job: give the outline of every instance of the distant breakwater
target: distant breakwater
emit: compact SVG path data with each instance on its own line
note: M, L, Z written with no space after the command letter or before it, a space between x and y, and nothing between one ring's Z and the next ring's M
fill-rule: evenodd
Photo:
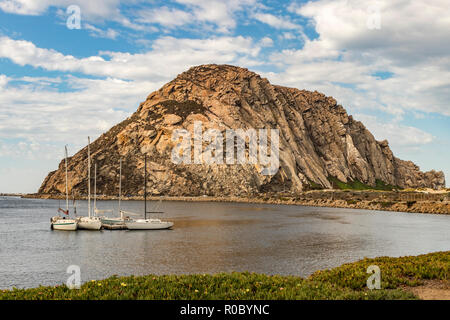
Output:
M147 199L153 201L161 200L166 201L220 202L235 202L240 203L271 204L297 205L327 207L360 209L389 211L419 213L450 214L450 193L430 193L430 194L419 192L386 192L372 191L328 190L326 191L312 191L295 194L263 194L252 196L221 196L148 196ZM28 198L55 199L65 199L65 195L51 194L28 194L21 197ZM97 195L97 200L118 200L118 196ZM143 196L139 195L137 196L124 196L121 200L144 200ZM87 196L79 195L74 198L80 200L87 200Z

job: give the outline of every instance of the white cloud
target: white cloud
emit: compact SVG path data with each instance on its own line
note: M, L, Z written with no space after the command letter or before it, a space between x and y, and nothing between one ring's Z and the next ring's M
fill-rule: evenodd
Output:
M180 26L194 22L195 17L191 13L181 10L170 8L165 6L163 7L150 9L148 8L140 10L137 15L137 21L141 23L150 24L159 24L163 26L171 28Z
M116 31L110 28L109 28L105 30L100 29L90 24L86 23L83 26L84 29L89 30L90 34L95 37L105 38L114 39L119 35L119 32Z
M235 13L240 11L248 7L256 5L256 0L230 0L226 1L218 0L174 0L177 2L186 6L192 13L196 21L215 24L218 27L216 31L223 33L228 33L236 27Z
M334 96L348 108L367 108L378 109L399 116L410 111L436 112L450 116L448 105L450 98L450 41L450 19L450 8L447 1L438 0L426 1L378 1L381 20L380 29L369 29L366 22L370 18L372 1L340 0L334 1L321 0L300 5L291 5L289 10L310 19L320 37L313 40L307 39L303 48L298 50L286 50L272 55L271 59L284 71L270 76L273 81L295 87L317 89ZM384 80L378 78L373 74L386 71L391 72L393 76Z
M67 17L66 10L70 5L76 5L80 7L82 24L87 21L91 24L100 24L106 21L113 21L119 23L125 27L137 30L146 31L143 26L133 23L120 12L120 4L142 2L137 0L104 0L100 1L84 0L0 0L0 9L7 13L26 15L41 15L47 12L50 7L58 8L58 14L61 19ZM111 36L111 31L109 31Z
M380 121L377 117L363 114L354 114L355 119L361 121L369 130L377 140L388 140L391 146L398 149L401 148L409 148L432 143L435 138L429 133L412 126L403 125L395 121L387 122Z
M32 138L29 139L20 141L20 142L12 144L4 143L0 140L0 158L3 157L18 160L16 159L38 160L48 159L47 160L55 159L58 154L58 159L61 154L61 150L57 150L54 144L46 143L41 143Z
M82 16L91 19L116 18L119 14L119 8L120 0L105 0L101 1L81 0L0 0L0 8L3 12L25 15L40 15L46 12L50 7L65 8L69 7L71 5L78 5L81 9Z
M40 15L46 12L49 7L66 8L72 5L76 5L80 7L83 16L89 19L115 17L119 14L118 7L121 1L117 0L89 1L91 0L0 0L0 9L8 13L12 13L24 15Z
M224 33L229 33L236 25L236 21L235 14L243 9L257 6L257 0L230 0L226 1L216 0L173 0L186 7L186 10L173 9L166 7L155 9L144 8L137 12L137 22L146 24L157 23L166 26L174 27L190 23L209 23L217 26L217 31ZM120 11L121 5L127 4L148 5L150 2L143 0L104 0L100 1L84 0L0 0L0 10L9 13L24 15L41 15L48 11L51 6L60 9L60 16L64 16L66 8L71 5L78 5L81 10L82 21L87 21L92 25L96 25L108 21L113 21L119 23L125 27L141 31L147 31L145 25L135 23L131 21Z
M286 17L278 17L274 15L266 13L255 13L252 17L259 21L269 25L277 29L291 29L302 30L302 27L292 22Z
M0 75L0 89L2 89L8 82L9 81L7 77L5 76L7 75Z
M269 37L265 37L260 40L260 45L263 47L269 47L273 46L273 40Z
M315 2L309 2L295 10L298 14L313 19L317 31L320 35L320 41L329 43L329 45L342 50L360 50L372 55L382 55L402 64L408 64L415 63L435 57L446 56L450 50L450 42L441 40L450 38L450 21L448 17L450 13L450 8L447 0L390 1L386 0L370 1L349 0L327 1L322 0ZM379 6L380 29L369 29L367 23L373 13L372 8L374 3Z
M36 47L32 42L21 40L16 40L6 37L0 37L0 57L7 58L19 65L29 65L51 71L80 72L91 75L137 80L142 80L154 78L159 80L168 79L168 75L174 75L185 70L189 66L207 63L231 63L240 57L245 56L257 57L261 47L253 43L252 38L239 37L217 37L206 39L178 39L171 37L165 37L155 40L152 46L153 50L140 54L133 54L118 52L101 52L100 54L109 58L107 61L101 55L84 58L78 58L68 55L64 55L54 50Z
M20 0L2 0L0 3L0 9L8 13L12 13L24 15L38 15L43 13L47 8L47 1Z
M291 40L296 38L296 37L293 33L289 32L284 32L281 36L282 39Z
M182 39L170 37L164 37L159 39L154 42L153 50L155 51L168 53L174 50L192 50L201 52L230 54L244 54L252 56L256 56L260 50L258 46L254 44L252 38L248 37L238 36L236 37L216 37L205 39ZM216 56L212 55L211 58L219 58Z

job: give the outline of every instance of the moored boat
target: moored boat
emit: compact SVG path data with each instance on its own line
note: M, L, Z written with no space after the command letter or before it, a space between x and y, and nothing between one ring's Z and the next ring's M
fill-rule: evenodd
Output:
M167 229L171 228L174 224L173 222L167 221L163 221L159 219L135 219L137 220L132 220L125 222L126 227L130 230L154 230Z
M54 230L75 231L78 227L78 221L75 219L66 218L65 216L63 217L58 214L58 216L55 216L50 219L51 225L51 229ZM65 165L66 187L65 185L66 193L66 211L61 208L58 209L58 213L61 212L66 215L69 216L68 193L68 187L67 156L67 146L65 146Z
M76 231L78 227L78 223L77 220L73 219L67 219L64 217L56 216L51 218L51 229L54 230L74 231Z
M101 220L102 222L102 227L106 229L113 230L118 230L127 229L126 225L125 224L126 221L131 220L127 217L124 217L123 211L121 209L121 191L122 169L122 159L120 159L119 168L119 194L118 203L119 201L118 208L119 216L117 217L112 217L102 216Z
M92 216L90 217L79 217L77 220L79 229L92 230L100 230L102 226L101 218Z
M161 212L155 212L157 211L149 212L147 210L147 169L147 158L145 154L144 167L144 219L131 219L125 222L126 227L130 230L155 230L168 229L172 227L175 223L168 221L163 221L159 219L151 218L147 219L147 213L163 213Z
M90 173L91 169L90 150L90 139L88 136L88 216L84 216L77 218L78 225L78 229L93 230L100 230L102 226L101 219L100 217L91 214L91 197L90 199L91 192L91 188L90 190L91 184L91 177Z
M102 220L102 226L104 229L115 230L120 230L127 229L127 227L124 219L112 217L103 217Z

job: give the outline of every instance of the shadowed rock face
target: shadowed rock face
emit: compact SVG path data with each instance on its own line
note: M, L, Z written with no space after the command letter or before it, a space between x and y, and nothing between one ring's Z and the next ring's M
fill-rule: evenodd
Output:
M344 182L356 180L374 186L377 180L400 187L429 187L437 189L445 186L444 173L434 171L422 173L414 163L396 158L390 149L387 141L377 141L361 122L354 120L335 99L319 93L272 85L269 81L246 69L227 65L203 65L190 69L148 96L133 115L98 138L91 146L92 161L98 164L97 190L99 194L114 195L118 193L119 169L119 159L123 158L123 194L138 195L143 193L143 165L144 153L149 157L149 172L148 187L151 194L178 195L234 195L251 194L267 191L299 191L307 189L312 183L328 188L333 188L328 177L333 176ZM277 128L280 134L280 170L273 176L260 175L258 165L194 164L174 164L171 160L171 150L176 143L171 141L173 130L183 128L191 132L195 121L202 121L203 131L214 127L224 133L226 129ZM87 147L69 159L69 193L87 194ZM64 164L62 160L57 171L49 172L38 193L63 193L65 189Z

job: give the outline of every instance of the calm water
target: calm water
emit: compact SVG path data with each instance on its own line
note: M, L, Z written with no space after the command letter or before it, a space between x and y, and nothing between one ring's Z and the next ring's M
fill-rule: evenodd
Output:
M0 197L0 288L21 287L32 287L65 283L69 275L66 271L69 265L78 265L81 269L82 281L104 278L113 275L208 273L239 271L249 271L262 273L306 276L319 269L334 267L366 257L414 255L436 251L450 250L450 216L312 207L250 204L175 202L164 202L160 205L166 216L175 222L174 230L148 231L79 231L75 232L51 231L49 220L59 206L59 200L22 199L11 197ZM130 211L143 212L143 201L122 202L122 208ZM97 208L102 209L117 209L117 201L99 201ZM79 201L77 205L79 214L86 212L87 202ZM156 209L157 204L151 203L150 208Z

